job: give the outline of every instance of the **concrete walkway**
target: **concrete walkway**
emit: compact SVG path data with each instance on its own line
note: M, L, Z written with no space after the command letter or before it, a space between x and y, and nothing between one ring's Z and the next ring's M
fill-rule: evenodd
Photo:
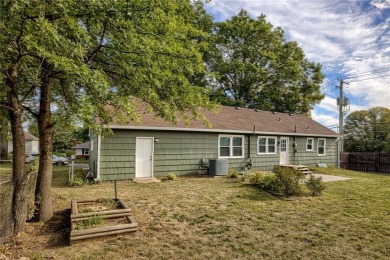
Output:
M322 177L322 181L325 182L342 181L353 179L351 178L338 176L323 174L312 174L316 177ZM309 175L307 175L307 178L311 176Z

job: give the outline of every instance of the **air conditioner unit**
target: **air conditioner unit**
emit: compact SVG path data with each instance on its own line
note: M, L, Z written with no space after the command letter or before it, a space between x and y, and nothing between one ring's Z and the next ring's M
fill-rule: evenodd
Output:
M226 159L210 159L210 167L209 171L210 175L219 176L224 176L228 174L228 160Z

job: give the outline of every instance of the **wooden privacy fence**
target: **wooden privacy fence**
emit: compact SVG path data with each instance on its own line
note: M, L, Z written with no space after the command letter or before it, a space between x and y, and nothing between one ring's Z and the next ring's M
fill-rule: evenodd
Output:
M346 169L359 171L366 172L390 173L390 153L384 153L362 152L353 152L349 153L340 153L340 167Z

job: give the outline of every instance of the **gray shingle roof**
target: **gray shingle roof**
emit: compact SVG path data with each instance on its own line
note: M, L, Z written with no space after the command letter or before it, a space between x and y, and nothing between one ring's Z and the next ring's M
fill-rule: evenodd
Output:
M90 147L90 141L84 143L78 144L72 147L72 149L89 149Z
M26 141L37 141L40 139L31 134L27 132L24 132L24 136Z
M338 136L338 134L315 121L307 116L298 114L291 114L256 110L244 108L239 108L224 106L218 112L208 111L202 111L211 124L211 128L207 126L200 121L192 120L189 125L186 125L183 120L179 119L175 125L161 118L156 118L155 114L145 112L145 105L136 110L141 116L141 120L139 126L134 122L130 122L123 124L114 121L110 128L135 129L175 130L188 131L219 132L244 133L248 133L269 134L279 134L317 136Z

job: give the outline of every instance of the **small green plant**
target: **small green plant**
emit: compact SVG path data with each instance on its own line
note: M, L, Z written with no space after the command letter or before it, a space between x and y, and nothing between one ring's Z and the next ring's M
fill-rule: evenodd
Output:
M93 209L91 208L86 208L82 209L78 212L81 213L89 213L93 212Z
M273 170L274 173L281 185L281 190L286 197L288 197L301 194L302 190L301 187L301 183L305 176L302 172L296 170L291 168L283 168L279 166L275 166Z
M230 178L238 178L239 176L239 174L237 170L232 168L230 168L228 169L228 173L227 177Z
M71 185L73 187L80 187L84 185L85 183L85 181L80 177L75 177L72 182Z
M38 208L37 207L37 206L34 201L35 200L32 200L28 203L27 208L28 206L27 213L27 220L29 220L33 219L34 215L34 214Z
M99 202L103 204L105 206L111 208L117 208L119 206L119 202L117 200L109 198L102 198L104 199L100 199Z
M35 172L38 171L39 165L39 158L33 158L35 159L30 162L31 163L26 164L26 172L29 173Z
M167 179L170 180L175 180L177 177L175 173L171 172L167 174Z
M309 190L312 196L317 196L322 194L322 192L325 188L324 184L321 177L316 178L313 174L310 174L310 175L309 179L305 182L307 187Z
M78 221L76 225L76 229L79 230L87 228L90 228L96 225L103 223L104 221L103 217L100 215L94 215L85 220L79 221Z

